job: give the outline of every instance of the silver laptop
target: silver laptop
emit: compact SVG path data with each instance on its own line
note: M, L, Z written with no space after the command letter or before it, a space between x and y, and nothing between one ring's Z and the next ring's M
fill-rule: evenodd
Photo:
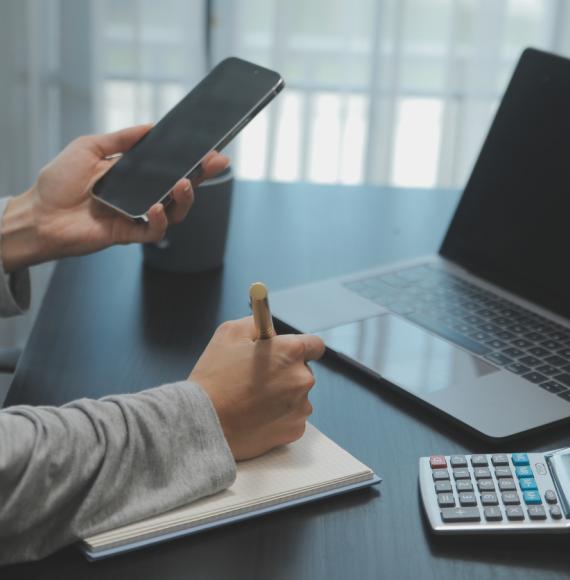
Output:
M570 60L529 48L521 56L437 256L427 257L275 292L270 299L274 315L293 329L319 334L332 352L488 437L504 438L570 418Z

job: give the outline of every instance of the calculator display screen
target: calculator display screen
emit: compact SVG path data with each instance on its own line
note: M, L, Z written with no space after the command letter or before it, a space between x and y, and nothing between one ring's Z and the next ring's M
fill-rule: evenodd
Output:
M558 490L566 517L570 517L570 447L556 452L547 458L550 469Z

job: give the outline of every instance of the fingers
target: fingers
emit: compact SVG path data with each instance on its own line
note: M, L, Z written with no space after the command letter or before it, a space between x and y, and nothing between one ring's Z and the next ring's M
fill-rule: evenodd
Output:
M163 206L159 203L152 206L148 213L148 222L142 225L131 221L121 216L117 216L114 225L112 237L114 243L122 244L156 242L163 238L168 225L168 220Z
M153 124L144 124L131 127L110 133L95 135L90 138L98 149L102 158L119 153L124 153L139 141L152 128Z
M248 316L237 320L228 321L224 323L218 328L217 333L226 336L234 338L245 338L254 341L257 337L257 330L252 316Z
M222 171L229 165L230 161L228 157L215 151L212 151L206 155L202 161L201 166L201 174L195 179L192 181L197 185L207 179L214 177Z
M174 187L171 193L174 202L167 208L166 213L168 221L171 224L180 222L185 218L193 203L194 199L194 193L190 181L184 178L179 180Z

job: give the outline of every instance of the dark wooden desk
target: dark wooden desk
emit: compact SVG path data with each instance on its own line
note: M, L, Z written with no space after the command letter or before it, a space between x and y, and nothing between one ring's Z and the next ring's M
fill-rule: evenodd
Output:
M6 404L59 404L78 397L133 391L186 376L219 322L248 314L246 292L251 281L262 279L273 289L360 269L385 261L435 252L458 199L457 192L379 188L239 183L236 189L225 269L202 275L171 275L143 269L139 247L115 248L93 256L62 261L58 266L14 381ZM29 577L67 579L189 578L315 580L433 578L438 580L464 578L569 578L570 564L569 537L436 537L428 530L418 496L417 459L424 454L493 451L491 446L333 359L314 364L317 381L312 397L315 409L312 422L385 478L379 489L354 493L89 565L73 547L64 550L41 562L2 569L2 579ZM566 426L506 446L499 450L535 450L570 445L570 432Z

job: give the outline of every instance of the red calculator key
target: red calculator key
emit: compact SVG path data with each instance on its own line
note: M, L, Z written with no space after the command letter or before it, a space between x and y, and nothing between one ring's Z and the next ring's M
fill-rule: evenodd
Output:
M432 469L437 469L446 468L447 464L445 456L441 455L437 455L435 456L431 456L430 459L430 465Z

